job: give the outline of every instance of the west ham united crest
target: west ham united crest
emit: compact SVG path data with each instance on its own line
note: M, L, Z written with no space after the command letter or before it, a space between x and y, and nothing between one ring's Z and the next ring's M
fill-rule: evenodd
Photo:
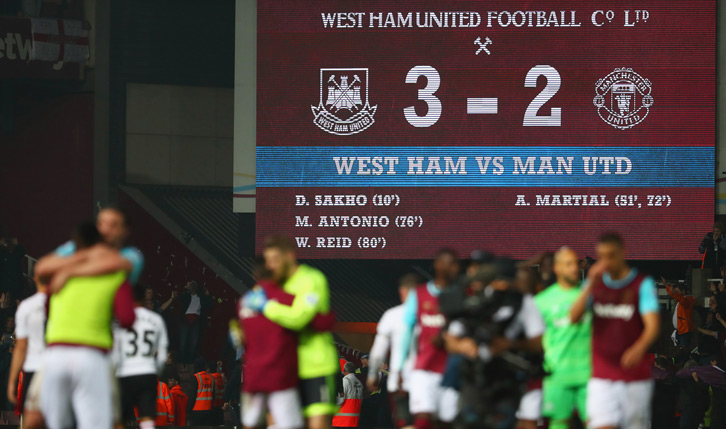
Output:
M374 115L378 106L370 106L368 97L369 77L368 68L321 68L320 73L320 98L318 106L311 106L314 117L313 122L320 128L329 133L337 135L348 135L361 132L370 127L374 122Z
M592 101L597 108L599 116L607 123L616 128L624 130L631 128L640 123L647 117L654 100L651 94L652 84L649 80L644 78L630 68L617 68L602 79L598 80L595 87L596 95Z

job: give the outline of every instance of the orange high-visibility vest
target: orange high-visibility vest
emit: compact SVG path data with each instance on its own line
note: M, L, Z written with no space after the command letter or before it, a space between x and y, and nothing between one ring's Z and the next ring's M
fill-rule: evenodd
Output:
M192 411L206 411L211 410L213 398L213 386L214 382L212 376L208 373L204 371L194 374L197 380L198 386L196 397L196 401Z
M187 410L188 398L179 385L177 385L170 391L174 405L174 425L179 426L186 426L186 414Z
M213 408L221 408L224 404L224 378L219 372L212 374L214 381L214 391L212 405Z
M167 384L159 381L157 390L156 413L155 426L162 426L173 425L175 416L174 409L174 405Z
M333 418L332 425L335 427L358 427L361 408L362 392L363 388L361 383L357 380L353 374L348 374L344 379L344 385L347 384L344 388L346 397L338 412Z
M333 418L333 422L332 423L334 427L358 427L361 407L361 399L345 399L338 412Z

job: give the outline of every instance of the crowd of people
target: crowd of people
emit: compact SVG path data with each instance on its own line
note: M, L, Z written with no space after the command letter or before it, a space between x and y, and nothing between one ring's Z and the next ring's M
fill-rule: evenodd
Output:
M37 292L17 303L11 281L0 296L0 369L6 368L8 406L23 414L23 428L79 428L181 426L218 426L240 422L247 428L266 427L323 429L331 427L500 428L673 428L726 427L726 289L723 281L712 282L707 304L702 306L683 283L661 282L676 304L671 315L659 306L655 280L627 264L625 242L615 233L605 233L595 245L598 259L582 258L566 246L521 263L476 251L465 262L451 249L440 249L433 261L433 275L428 280L410 273L399 280L400 304L383 313L370 353L361 356L360 367L342 358L333 342L334 313L331 309L327 280L321 271L297 261L295 243L283 236L268 237L255 273L257 284L238 301L238 319L230 324L230 339L236 352L235 364L225 371L223 361L208 362L198 357L199 342L212 304L208 293L194 281L189 281L181 294L173 293L166 301L157 302L153 290L138 283L145 262L139 250L126 243L130 230L129 218L121 208L103 208L95 223L81 223L70 240L37 262L34 275ZM704 259L723 277L719 223L703 241ZM179 309L177 349L172 353L164 315L171 306ZM5 240L3 255L25 254L15 240Z

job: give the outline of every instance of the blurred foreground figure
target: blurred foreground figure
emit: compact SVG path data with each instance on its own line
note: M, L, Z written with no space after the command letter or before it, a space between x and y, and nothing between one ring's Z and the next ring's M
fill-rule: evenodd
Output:
M46 338L48 349L45 355L44 369L40 399L41 409L49 429L65 429L75 424L78 429L111 428L113 423L111 368L108 352L113 346L111 322L114 316L122 327L130 329L135 319L133 298L125 269L128 263L117 251L101 241L101 236L93 223L84 223L78 227L74 235L74 244L79 253L85 251L85 263L101 265L111 268L111 274L88 277L83 276L58 279L52 277L50 285L56 285L51 290ZM49 274L41 259L36 267L40 279Z
M549 374L545 377L543 385L543 416L550 419L550 429L569 429L569 421L575 409L584 423L587 419L586 408L587 384L591 374L591 340L592 316L588 312L579 323L571 323L569 314L572 306L580 294L580 274L577 255L573 250L565 247L560 249L554 256L554 269L557 279L555 283L534 298L545 323L545 331L543 341L545 371Z
M644 356L658 336L660 319L655 284L652 278L627 265L625 247L620 236L612 232L602 235L597 245L598 262L590 269L586 285L572 308L571 321L576 324L591 310L593 319L592 354L593 374L588 386L587 412L591 428L598 429L648 429L650 425L650 415L653 384L651 377L651 362Z

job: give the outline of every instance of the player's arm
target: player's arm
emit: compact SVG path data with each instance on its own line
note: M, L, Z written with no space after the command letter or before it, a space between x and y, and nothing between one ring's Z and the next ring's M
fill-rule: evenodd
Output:
M34 267L34 273L41 279L47 280L54 276L58 272L71 266L79 264L88 259L90 252L87 250L83 250L69 255L61 254L54 252L47 255L38 260Z
M390 348L390 336L389 332L390 318L389 319L385 313L377 327L377 332L372 346L370 352L368 378L366 381L367 386L371 391L375 391L377 387L376 385L378 381L378 369L384 361L385 357L388 353Z
M7 395L9 401L13 404L17 404L17 391L16 387L19 373L25 361L28 343L28 338L18 338L16 342L15 348L12 359L10 369L8 380Z
M621 359L621 367L628 369L633 368L639 364L650 346L657 340L660 328L660 321L659 308L654 280L648 276L641 284L639 294L639 309L644 326L643 332L636 342L625 351Z
M592 291L592 286L596 281L600 281L605 271L605 266L602 261L598 261L589 269L588 276L582 287L582 290L580 294L573 304L570 313L570 317L571 323L577 323L580 321L587 311L590 303Z
M417 294L416 290L412 290L408 295L407 299L404 305L404 314L402 322L403 324L401 339L400 344L393 346L400 347L400 358L398 362L392 362L392 368L399 373L403 368L404 364L408 358L416 322L418 309Z
M321 295L319 288L312 279L306 279L306 282L295 296L291 306L283 305L276 301L267 301L262 312L267 319L285 328L295 330L300 330L308 325L318 312L318 307Z
M49 286L50 292L56 292L60 290L70 278L77 277L87 277L113 273L120 271L130 272L132 268L131 262L124 258L116 251L102 247L98 247L93 249L88 249L88 253L86 257L74 263L68 264L57 270L53 275Z
M588 280L583 286L583 288L580 294L573 304L570 311L570 319L571 323L578 323L583 317L587 311L590 299L591 299L591 284Z

